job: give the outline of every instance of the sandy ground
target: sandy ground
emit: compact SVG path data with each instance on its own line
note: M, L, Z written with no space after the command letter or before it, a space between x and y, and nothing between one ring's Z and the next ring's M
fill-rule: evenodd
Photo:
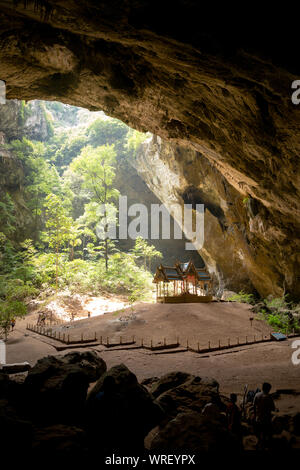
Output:
M220 384L220 392L227 394L233 392L242 397L244 385L248 383L249 389L254 389L264 381L269 381L273 386L273 391L284 390L277 402L280 413L300 411L300 366L293 365L291 360L293 339L282 342L274 342L236 347L230 350L219 351L206 354L199 354L188 351L168 354L157 353L147 350L109 350L100 345L92 347L103 357L109 367L123 362L136 374L139 380L163 374L175 370L181 370L197 375L214 377ZM249 318L252 314L247 305L228 303L212 303L210 304L182 304L172 305L142 304L136 305L133 312L110 313L102 316L78 321L68 325L71 334L100 332L117 340L121 333L124 337L134 335L138 337L153 337L157 343L165 336L171 340L177 336L205 345L210 340L212 344L220 339L225 344L229 338L255 335L269 334L269 327L256 318L251 328ZM7 345L7 362L29 361L32 365L41 357L50 354L61 354L56 349L57 341L26 331L26 322L34 320L32 314L29 318L18 322L16 329L10 336ZM119 321L119 316L126 316L127 320Z
M68 291L62 291L47 300L42 300L36 299L32 300L29 306L29 311L35 311L37 315L39 312L47 313L54 318L68 323L71 319L76 321L90 317L99 316L109 312L119 311L128 308L129 304L126 297L119 295L105 294L97 296L93 296L81 294L72 294Z
M79 340L83 333L85 338L94 338L95 333L106 341L108 336L110 343L120 342L120 335L123 341L130 340L134 336L137 341L143 340L148 345L152 339L153 345L163 343L165 337L167 343L175 343L178 337L181 344L186 345L187 339L191 347L193 347L207 348L209 340L211 347L217 346L220 340L222 346L228 343L228 338L232 344L239 342L245 342L247 336L249 341L267 336L268 337L271 330L265 323L257 318L251 311L249 305L229 302L213 302L198 304L158 304L140 303L128 308L98 316L79 320L54 328L58 331L64 332L70 335L70 339ZM37 316L33 315L28 317L28 322L35 323ZM249 318L254 317L252 327Z

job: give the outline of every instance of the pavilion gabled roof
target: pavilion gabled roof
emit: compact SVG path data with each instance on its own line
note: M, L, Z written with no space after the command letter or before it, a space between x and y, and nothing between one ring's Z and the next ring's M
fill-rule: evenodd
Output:
M177 262L174 266L165 266L161 265L157 267L156 272L154 276L153 282L157 283L158 282L170 282L175 280L179 280L183 281L190 273L194 274L199 281L211 281L211 277L205 268L196 268L192 260L188 261L190 262L182 263Z
M168 282L176 280L183 280L183 278L181 274L176 267L166 266L160 265L157 269L154 277L153 282L158 282L162 281L164 282Z

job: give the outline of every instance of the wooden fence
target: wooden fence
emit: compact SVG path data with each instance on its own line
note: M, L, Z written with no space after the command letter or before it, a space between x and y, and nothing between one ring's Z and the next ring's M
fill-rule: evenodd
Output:
M109 337L104 337L96 332L92 335L81 333L79 338L72 336L68 333L64 333L55 331L50 327L45 327L29 324L28 323L26 329L55 340L66 345L76 345L78 346L86 344L95 344L104 346L109 349L118 347L124 349L145 349L153 351L160 351L173 350L177 353L176 349L180 348L181 353L183 350L198 353L205 353L235 348L243 346L269 342L275 340L270 336L258 335L239 337L234 338L236 339L229 338L225 341L220 339L216 342L208 341L207 346L203 347L198 341L194 347L195 342L188 339L181 342L178 336L175 342L168 342L166 338L159 342L152 339L145 340L144 338L137 340L133 335L130 339L119 336L119 341L114 340L112 342ZM287 337L298 336L294 332Z

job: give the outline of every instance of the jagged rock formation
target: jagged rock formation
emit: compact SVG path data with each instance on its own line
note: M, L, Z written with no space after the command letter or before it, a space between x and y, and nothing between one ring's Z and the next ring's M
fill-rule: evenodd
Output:
M6 80L8 98L31 98L53 99L94 109L101 109L140 130L148 130L166 139L195 150L194 174L199 170L198 160L206 160L219 177L218 189L224 183L230 194L228 204L234 195L242 199L248 198L250 217L243 223L246 210L241 210L236 222L248 228L237 233L235 253L240 252L255 287L264 295L271 293L279 294L286 290L299 297L299 182L299 111L291 102L291 81L298 78L296 24L288 11L288 32L280 35L285 19L281 8L278 19L249 10L239 18L232 14L227 4L216 12L214 4L209 12L201 2L181 0L161 3L151 1L75 2L70 0L48 1L22 2L0 1L2 31L0 37L0 78ZM235 266L236 253L229 274L234 277L241 264ZM215 258L222 272L224 262ZM231 226L231 215L228 214L227 226ZM186 179L188 187L196 184ZM229 258L232 251L229 244L228 249ZM249 237L250 244L242 239Z
M211 161L196 151L163 141L158 137L154 136L141 147L134 163L140 174L150 188L170 210L177 204L182 208L182 204L205 204L204 227L204 244L200 252L210 272L215 275L219 293L225 288L235 290L244 289L249 292L254 289L264 297L270 294L276 296L282 295L284 289L295 291L297 287L297 238L283 224L278 228L278 220L272 218L271 212L259 201L236 190L225 178ZM180 223L182 213L181 209L176 214Z

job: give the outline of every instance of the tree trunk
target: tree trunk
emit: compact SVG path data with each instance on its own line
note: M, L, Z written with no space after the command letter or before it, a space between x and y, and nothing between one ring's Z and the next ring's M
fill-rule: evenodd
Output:
M105 242L105 268L107 272L108 269L108 240L106 237Z
M56 246L56 293L58 289L58 246Z

